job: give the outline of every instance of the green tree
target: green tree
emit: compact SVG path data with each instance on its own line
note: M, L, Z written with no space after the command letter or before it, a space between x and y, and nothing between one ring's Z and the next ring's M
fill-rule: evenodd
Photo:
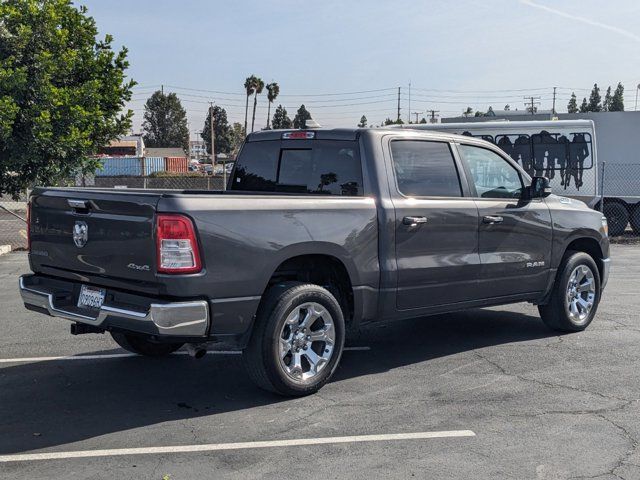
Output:
M387 119L385 119L384 124L385 126L390 125L398 124L399 125L403 124L403 122L401 119L393 120L387 117Z
M268 106L268 110L266 130L270 129L270 111L271 105L275 100L279 94L279 86L275 81L266 85L267 92Z
M246 94L245 116L244 125L244 129L245 135L247 131L248 117L248 107L249 97L253 94L255 89L257 85L258 78L253 74L246 78L245 81L244 86Z
M588 112L598 112L602 111L601 97L600 90L596 82L590 94L588 105Z
M618 83L611 100L609 111L624 111L624 87L622 83Z
M576 96L574 92L572 92L571 97L567 105L567 109L568 113L577 113L578 111L577 100Z
M426 118L424 117L422 117L419 123L422 124L426 124L427 122Z
M511 108L509 104L506 104L504 107L504 111L510 111L510 107Z
M186 113L179 99L175 93L164 94L162 91L158 90L145 102L144 120L142 126L145 145L151 147L182 147L185 151L188 150L189 135L187 122Z
M276 109L274 114L272 126L275 129L288 129L292 128L292 120L288 117L286 109L280 104Z
M610 85L607 89L603 103L602 108L603 111L609 111L611 105L612 97L611 91L611 87Z
M215 148L215 154L223 153L227 154L231 153L232 147L232 134L231 127L228 122L226 110L218 106L213 106L205 120L201 136L205 143L208 153L211 153L211 123L210 119L212 111L214 122Z
M264 82L259 78L257 78L254 87L254 98L252 118L251 132L254 132L255 116L257 104L257 96L262 93L262 92L264 88Z
M463 116L467 117L473 114L473 109L471 107L467 107L465 111L463 111Z
M305 106L306 105L302 104L299 109L298 109L293 121L293 127L297 129L301 129L306 128L306 121L312 118L310 112L306 110Z
M112 48L112 37L107 35L101 40L97 38L98 32L94 19L88 15L85 7L74 7L70 0L1 0L0 5L0 193L16 197L27 188L35 184L53 184L71 176L77 171L88 172L98 167L100 161L90 157L113 139L130 130L132 111L123 109L136 82L126 79L125 71L128 67L126 47L116 51Z
M361 128L365 128L367 125L367 119L365 115L362 115L360 121L357 126Z
M589 105L587 101L586 97L584 97L579 110L581 112L579 113L584 113L589 112Z
M231 153L234 157L237 155L241 146L245 139L245 135L242 124L238 122L234 122L231 128L230 136L231 138Z

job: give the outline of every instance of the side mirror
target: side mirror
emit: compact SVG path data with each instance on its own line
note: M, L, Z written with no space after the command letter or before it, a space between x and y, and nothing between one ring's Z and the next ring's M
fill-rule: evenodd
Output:
M529 197L532 199L539 198L545 198L551 194L551 188L549 179L545 177L533 177L531 184L529 188L530 193Z

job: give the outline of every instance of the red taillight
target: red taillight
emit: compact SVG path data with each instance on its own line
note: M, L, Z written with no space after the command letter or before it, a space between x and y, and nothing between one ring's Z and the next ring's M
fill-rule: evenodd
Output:
M180 215L158 215L156 222L157 250L157 269L159 273L178 274L199 272L202 268L195 231L192 221L187 217Z
M27 246L27 248L30 253L31 249L31 221L30 223L31 217L31 203L30 200L27 204L26 223Z

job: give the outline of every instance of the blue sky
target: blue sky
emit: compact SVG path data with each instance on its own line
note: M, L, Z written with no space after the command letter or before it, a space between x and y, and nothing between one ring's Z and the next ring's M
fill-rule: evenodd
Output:
M524 95L539 95L542 108L550 108L553 85L558 88L558 110L563 111L573 88L581 101L595 81L604 89L621 81L625 84L627 109L634 108L635 88L640 81L640 3L636 0L567 0L349 1L325 0L316 2L274 1L253 1L83 0L102 32L114 35L116 44L129 47L130 75L139 83L131 107L135 111L134 128L139 128L145 98L162 83L167 91L177 91L187 109L192 133L201 128L209 100L226 107L231 121L244 121L243 80L253 72L267 82L278 81L282 96L275 101L284 105L292 118L300 103L305 103L315 119L325 126L354 126L364 113L372 124L396 115L397 86L402 87L402 118L408 115L408 82L412 84L411 111L440 110L442 116L453 116L468 106L484 110L490 105L499 110L506 105L523 110ZM266 94L259 97L256 125L263 126L266 120Z

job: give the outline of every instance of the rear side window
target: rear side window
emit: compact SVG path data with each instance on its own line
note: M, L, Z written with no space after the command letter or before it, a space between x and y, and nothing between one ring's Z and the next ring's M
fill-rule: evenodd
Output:
M301 142L291 141L287 142L273 141L251 142L246 143L238 159L231 189L238 191L262 191L304 194L359 196L363 195L361 162L357 142L349 141L314 140Z
M462 197L462 192L459 177L451 150L448 143L441 142L400 140L391 142L391 151L399 193L409 196Z

